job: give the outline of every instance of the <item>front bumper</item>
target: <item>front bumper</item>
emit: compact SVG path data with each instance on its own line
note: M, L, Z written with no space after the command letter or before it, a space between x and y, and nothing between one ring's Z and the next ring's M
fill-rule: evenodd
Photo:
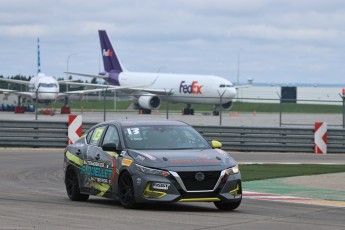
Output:
M224 170L222 171L218 171L218 174L214 173L210 173L202 171L206 176L205 180L199 181L190 177L200 171L191 171L183 175L183 172L169 171L170 175L166 177L145 174L140 172L136 173L133 177L136 202L215 202L219 201L228 202L236 201L242 199L242 185L240 171L239 173L227 175Z

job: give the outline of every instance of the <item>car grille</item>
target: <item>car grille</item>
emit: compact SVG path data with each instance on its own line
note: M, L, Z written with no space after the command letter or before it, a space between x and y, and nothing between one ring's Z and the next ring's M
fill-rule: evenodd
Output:
M180 177L182 180L188 192L189 191L210 190L213 190L220 176L221 171L194 171L192 172L177 172ZM203 180L199 182L196 178L196 175L198 172L202 172L205 176Z

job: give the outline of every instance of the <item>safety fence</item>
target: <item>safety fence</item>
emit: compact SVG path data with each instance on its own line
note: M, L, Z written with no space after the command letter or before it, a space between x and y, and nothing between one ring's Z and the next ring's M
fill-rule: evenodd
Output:
M256 151L279 152L297 152L314 153L314 128L268 127L250 127L216 126L202 126L198 125L193 127L197 130L208 140L217 140L223 143L223 150L234 151ZM0 120L0 147L66 147L68 139L68 122L38 121ZM345 129L339 128L329 128L327 134L327 153L345 153ZM83 122L83 133L96 123Z

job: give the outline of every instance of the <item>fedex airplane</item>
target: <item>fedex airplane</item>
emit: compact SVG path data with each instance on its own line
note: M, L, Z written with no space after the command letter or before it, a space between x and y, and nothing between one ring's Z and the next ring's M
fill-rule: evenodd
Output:
M237 91L231 82L223 78L217 76L211 75L172 74L168 73L159 73L131 72L127 71L119 61L108 37L105 30L99 30L99 35L105 72L98 75L75 73L69 72L67 73L81 76L101 78L108 82L107 86L102 85L77 83L68 83L78 85L104 87L110 88L125 87L122 91L130 93L135 99L135 105L142 113L147 114L151 113L151 110L159 109L162 101L167 101L174 103L186 103L187 107L183 110L185 115L194 114L194 110L190 107L192 103L205 104L214 104L214 115L218 115L220 105L224 109L230 109L232 105L232 100L236 97Z

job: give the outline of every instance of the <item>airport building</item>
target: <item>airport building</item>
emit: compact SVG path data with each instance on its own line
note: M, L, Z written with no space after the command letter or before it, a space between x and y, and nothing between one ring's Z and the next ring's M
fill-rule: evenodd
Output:
M290 103L313 104L332 104L341 105L343 102L342 95L343 97L343 87L337 86L338 87L326 86L274 86L276 85L268 86L254 86L243 88L238 88L238 100L246 102L269 103L279 103L281 99L285 100L284 102Z

